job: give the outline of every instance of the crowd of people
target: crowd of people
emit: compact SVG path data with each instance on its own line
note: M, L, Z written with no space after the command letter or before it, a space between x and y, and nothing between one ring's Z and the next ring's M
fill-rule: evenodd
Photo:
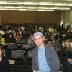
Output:
M55 50L58 56L60 62L60 66L62 66L64 71L65 72L72 72L71 66L72 68L72 61L71 63L72 59L72 28L69 26L66 28L62 26L57 26L52 24L43 26L41 25L42 26L38 25L32 25L34 24L30 25L32 24L23 25L25 24L17 25L11 24L7 24L5 25L0 25L0 44L4 44L2 45L9 44L13 44L20 43L34 45L35 43L33 39L33 36L35 32L41 32L44 36L45 38L44 43L48 45L48 47L51 47L49 48L53 47ZM47 67L49 66L47 65L46 65Z

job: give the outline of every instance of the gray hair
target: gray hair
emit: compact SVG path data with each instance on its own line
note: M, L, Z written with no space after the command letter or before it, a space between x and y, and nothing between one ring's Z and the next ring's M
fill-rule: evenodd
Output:
M45 36L40 32L35 32L32 39L33 39L33 41L35 36L39 35L43 37Z

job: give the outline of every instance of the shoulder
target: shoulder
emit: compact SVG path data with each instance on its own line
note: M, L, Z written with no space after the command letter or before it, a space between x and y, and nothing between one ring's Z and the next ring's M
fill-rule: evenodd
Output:
M45 45L45 49L46 51L51 53L54 52L55 52L55 50L53 46L51 46Z
M54 47L53 46L49 46L46 44L45 43L45 48L48 49L54 49Z

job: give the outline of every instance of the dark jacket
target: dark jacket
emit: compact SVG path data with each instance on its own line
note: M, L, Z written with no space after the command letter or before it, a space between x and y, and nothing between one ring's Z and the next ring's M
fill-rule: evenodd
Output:
M45 54L47 62L49 65L51 69L51 72L58 72L58 71L60 67L60 65L58 57L53 47L48 47L48 45L45 45ZM35 47L32 52L32 70L34 70L38 71L39 70L38 63L38 49L39 48Z
M4 57L3 57L0 63L0 72L9 72L9 64L8 60Z
M72 47L68 48L64 47L61 49L61 54L60 52L62 61L64 61L68 59L68 58L72 58Z

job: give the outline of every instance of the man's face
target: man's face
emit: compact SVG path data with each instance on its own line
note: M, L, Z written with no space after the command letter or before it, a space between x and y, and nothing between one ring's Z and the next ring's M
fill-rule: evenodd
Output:
M64 43L65 47L68 47L66 48L70 47L70 42L66 41Z
M55 40L55 37L53 36L51 36L51 40Z
M10 33L9 37L12 38L12 35Z
M41 46L44 42L44 40L45 38L39 35L37 35L34 37L34 41L37 46Z

